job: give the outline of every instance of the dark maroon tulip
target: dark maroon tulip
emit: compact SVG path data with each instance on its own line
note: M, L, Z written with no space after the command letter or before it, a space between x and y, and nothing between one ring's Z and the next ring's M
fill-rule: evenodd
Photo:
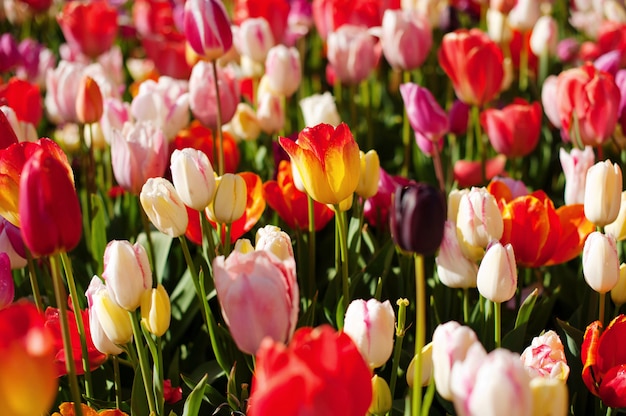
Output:
M446 218L446 204L443 194L436 188L429 184L413 182L403 187L398 186L393 197L390 218L391 233L394 241L403 251L425 255L433 255L439 247L443 239L444 225Z

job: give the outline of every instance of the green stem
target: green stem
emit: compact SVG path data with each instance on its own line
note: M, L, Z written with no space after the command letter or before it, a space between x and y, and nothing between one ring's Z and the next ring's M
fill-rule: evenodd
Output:
M494 310L494 318L495 348L501 348L501 303L493 302Z
M122 390L121 379L119 367L119 359L117 355L113 355L114 380L115 392L115 398L116 408L120 409L122 402L122 394L121 396Z
M152 389L149 387L152 385L151 380L148 360L143 342L142 332L139 321L136 315L135 311L129 311L133 332L136 347L138 356L140 369L150 412L150 413L158 416L154 395Z
M408 177L408 175L411 159L411 138L410 134L411 132L411 128L409 122L408 115L405 108L403 115L402 135L404 150L404 157L403 164L401 170L400 175L404 177ZM411 81L411 75L409 71L403 71L403 82L407 83Z
M414 378L412 393L412 415L421 415L422 394L421 393L422 358L422 351L425 341L425 319L426 307L425 303L426 297L425 289L424 260L423 255L416 253L414 254L415 268L416 292L416 322L415 353Z
M374 137L373 139L374 131L373 122L371 114L372 106L370 90L370 83L369 79L364 81L360 85L360 89L362 100L362 105L365 109L365 116L367 123L366 149L372 149L374 146Z
M311 196L307 194L308 210L308 244L308 294L312 300L316 291L316 238L315 224L314 205L314 201Z
M344 312L347 308L350 301L349 286L348 254L346 219L345 212L341 211L338 204L335 204L335 209L336 225L339 238L342 273L342 288Z
M146 237L148 245L148 252L150 264L155 278L155 282L158 282L157 274L157 270L155 268L155 251L153 243L151 236L151 223L138 197L137 199L141 214L142 223Z
M87 343L87 337L82 316L80 303L73 273L71 261L69 257L66 253L62 252L60 256L63 267L65 270L66 278L74 311L75 318L81 345L82 358L81 356L84 373L84 380L86 393L86 397L90 398L94 397L93 390Z
M211 63L213 74L215 91L216 103L217 107L216 122L216 132L218 145L219 149L217 149L218 172L218 176L222 176L224 173L224 154L222 128L222 124L221 101L219 91L219 85L217 71L217 63L215 59ZM214 139L214 152L215 150L215 141Z
M434 398L435 390L436 392L434 377L431 377L430 380L424 399L422 411L421 416L428 416L431 405Z
M486 171L487 157L487 148L485 143L483 137L480 124L480 109L477 105L473 105L471 111L472 122L474 126L474 134L477 145L477 149L479 154L481 165L481 173L482 181L486 183L487 177Z
M439 153L439 148L437 142L433 142L433 154L432 156L435 172L441 192L445 194L446 190L445 183L445 178L442 165L440 151Z
M70 392L74 405L74 411L77 416L82 416L82 399L78 383L73 356L71 338L66 304L67 298L61 275L59 260L55 255L50 257L52 279L56 301L59 312L59 321L61 328L61 334L63 343L67 374L70 388Z
M44 306L41 295L37 278L37 276L32 255L29 249L25 247L28 269L29 278L33 294L33 297L37 308L40 313L44 313Z
M464 287L463 292L463 311L464 323L467 324L469 323L469 317L470 319L469 312L469 289Z
M406 331L405 327L406 315L406 309L410 302L406 299L399 299L396 304L399 306L396 333L396 341L394 347L390 384L391 397L394 398L398 370L400 358L402 354L402 345ZM386 414L390 416L391 411Z
M163 364L160 337L157 337L157 342L155 342L152 335L148 330L145 325L141 324L141 329L152 357L154 370L153 377L153 392L156 400L156 404L159 414L164 414L164 402L163 387L164 383Z
M222 254L226 257L230 254L231 248L231 234L232 224L224 224L225 230L226 230L224 240L224 249Z
M528 86L528 60L529 56L528 46L525 39L527 35L525 31L522 34L522 45L520 53L520 58L519 81L519 87L520 91L525 91Z
M606 300L606 293L598 293L599 297L599 319L601 324L603 325L604 323L605 310Z
M204 211L199 211L202 232L203 238L203 244L206 249L204 250L209 268L212 270L212 263L216 256L215 244L214 239L213 232L213 227L209 223Z

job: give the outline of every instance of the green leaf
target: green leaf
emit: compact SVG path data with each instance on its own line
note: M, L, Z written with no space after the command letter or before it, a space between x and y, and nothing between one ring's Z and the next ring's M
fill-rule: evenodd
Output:
M535 288L531 293L524 301L521 306L516 318L515 327L516 329L522 325L526 325L528 322L538 297L538 289Z
M197 384L187 398L184 405L183 412L183 416L195 416L199 414L201 404L204 397L206 382L208 375L207 373Z
M166 267L168 262L169 254L172 244L173 238L158 231L152 231L150 234L151 240L154 247L154 273L160 280L164 276ZM145 232L138 235L137 241L141 244L149 251L149 247Z
M103 269L103 258L105 249L108 242L106 233L107 223L104 205L101 196L97 195L92 195L91 198L93 216L91 220L91 237L90 246L91 254L97 265L96 273L101 276Z
M135 375L133 381L131 397L131 412L132 416L144 416L150 413L145 389L140 368L138 365L135 369Z

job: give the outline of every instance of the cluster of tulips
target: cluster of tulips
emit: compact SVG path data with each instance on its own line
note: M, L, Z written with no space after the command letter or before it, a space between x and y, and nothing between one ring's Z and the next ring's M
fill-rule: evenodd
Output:
M622 0L265 0L73 0L14 0L0 2L0 401L0 414L9 416L324 415L611 415L626 407L626 318L621 309L626 302L626 194L622 172L626 157L626 3Z

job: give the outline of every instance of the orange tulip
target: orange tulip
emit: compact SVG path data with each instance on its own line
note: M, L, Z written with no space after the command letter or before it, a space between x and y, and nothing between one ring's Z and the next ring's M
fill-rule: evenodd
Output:
M81 404L83 416L128 416L126 413L118 409L104 409L97 412L93 409L85 404ZM75 416L75 409L73 403L69 402L64 402L59 405L59 412L52 413L52 416Z
M291 162L284 160L279 163L277 180L266 181L263 185L263 197L272 209L274 209L290 228L305 230L309 228L308 205L308 198L306 194L298 190L294 183L292 173ZM334 211L327 206L313 200L314 214L314 222L315 230L318 231L325 227L334 215Z
M316 126L306 128L298 134L298 138L295 142L285 137L279 137L279 143L290 156L300 175L307 193L316 201L326 204L338 204L354 193L359 182L360 164L359 148L347 124L343 123L336 127L326 124L320 124Z

